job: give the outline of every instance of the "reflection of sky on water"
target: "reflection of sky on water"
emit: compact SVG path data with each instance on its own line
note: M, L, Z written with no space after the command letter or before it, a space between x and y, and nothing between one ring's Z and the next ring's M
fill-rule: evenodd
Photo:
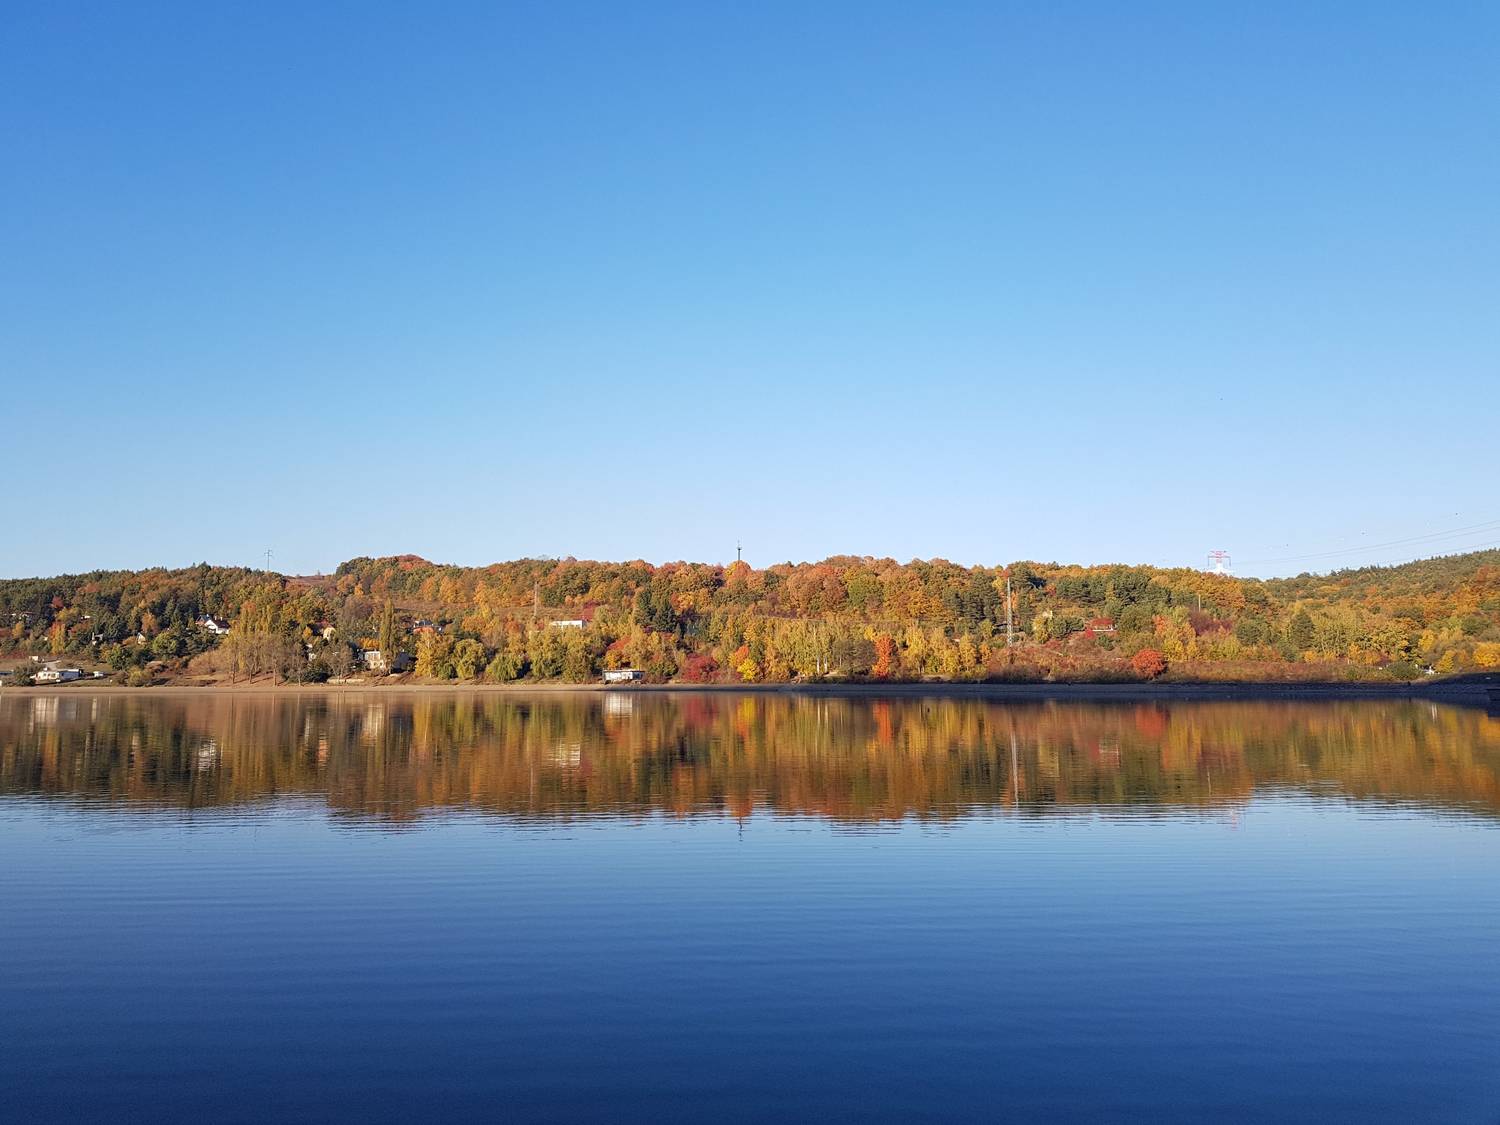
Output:
M993 1119L998 1105L1019 1119L1280 1120L1473 1120L1498 1103L1500 889L1493 877L1500 832L1487 818L1283 789L1224 806L1019 817L1006 808L952 819L861 821L797 814L510 817L455 806L402 822L342 812L314 793L138 816L139 805L63 802L13 794L0 802L0 941L9 952L0 983L0 1081L21 1120L146 1116L156 1120L300 1118L397 1121L434 1114L539 1120Z

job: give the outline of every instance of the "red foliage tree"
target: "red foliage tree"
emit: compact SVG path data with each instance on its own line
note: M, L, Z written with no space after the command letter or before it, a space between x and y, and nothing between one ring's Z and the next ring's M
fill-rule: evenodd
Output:
M1130 664L1133 671L1142 678L1148 680L1156 678L1165 672L1167 668L1167 662L1163 654L1158 650L1146 648L1140 650L1131 657Z
M695 654L687 658L683 663L679 675L682 680L691 683L712 683L718 679L719 666L710 654Z

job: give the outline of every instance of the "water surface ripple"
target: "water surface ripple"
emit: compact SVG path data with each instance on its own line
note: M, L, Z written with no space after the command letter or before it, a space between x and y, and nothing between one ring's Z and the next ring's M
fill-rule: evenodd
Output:
M1413 703L1035 704L715 695L97 696L0 695L0 1116L19 1121L398 1121L454 1116L521 1121L1367 1120L1496 1121L1500 1111L1500 722L1481 713Z

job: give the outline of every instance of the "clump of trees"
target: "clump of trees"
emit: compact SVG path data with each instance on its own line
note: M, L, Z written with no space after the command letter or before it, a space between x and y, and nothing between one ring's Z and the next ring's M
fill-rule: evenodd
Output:
M1182 676L1399 678L1500 667L1500 551L1265 582L1189 570L1116 565L1087 568L1024 561L993 568L848 556L765 567L530 559L478 568L443 566L412 556L352 559L327 578L306 579L214 566L0 581L0 615L12 653L89 656L128 677L168 676L190 671L232 679L320 680L363 671L365 651L379 651L387 668L409 656L418 677L442 681L592 680L608 669L636 668L652 681L749 682L830 679L874 680L1139 679ZM200 625L206 614L233 623L223 638Z

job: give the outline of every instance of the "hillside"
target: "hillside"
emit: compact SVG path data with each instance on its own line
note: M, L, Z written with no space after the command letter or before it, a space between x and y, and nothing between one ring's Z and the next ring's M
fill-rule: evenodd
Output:
M840 556L813 563L767 566L526 559L483 567L445 566L414 556L352 559L319 579L212 565L0 581L0 622L9 623L9 652L107 665L133 683L271 676L301 680L348 676L363 669L368 650L413 658L416 676L438 679L593 681L606 669L635 668L651 681L744 682L825 679L923 680L1123 680L1149 678L1413 678L1429 667L1443 673L1500 666L1500 550L1270 581L1128 565L1084 567L1028 562L992 567ZM201 625L206 614L231 626L222 638Z

